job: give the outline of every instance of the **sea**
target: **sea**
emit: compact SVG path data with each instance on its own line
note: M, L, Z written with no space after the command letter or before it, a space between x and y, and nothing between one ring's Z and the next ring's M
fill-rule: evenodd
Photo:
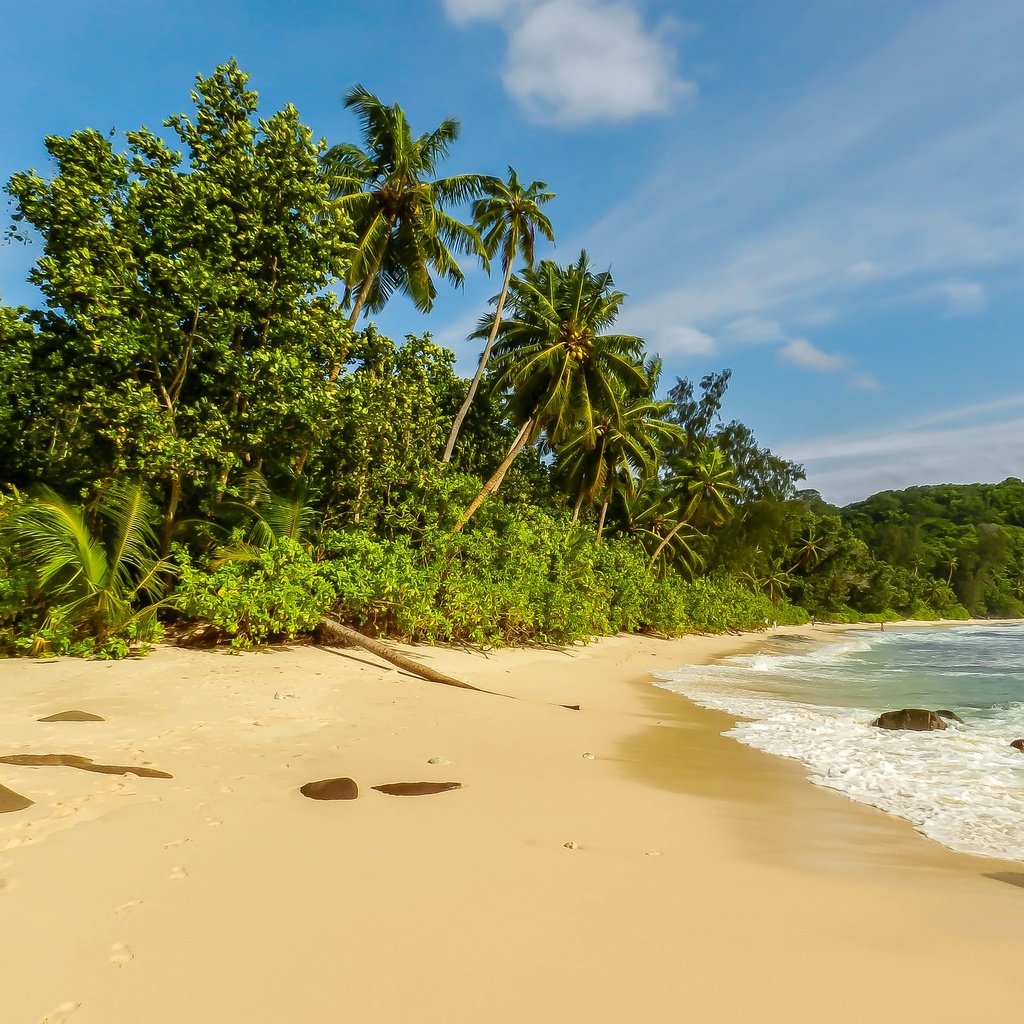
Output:
M954 850L978 855L1024 861L1024 754L1009 745L1024 736L1024 624L983 624L950 628L878 629L848 632L822 647L799 635L766 636L764 652L661 674L659 685L705 707L724 711L740 720L726 735L757 749L803 762L810 781L911 821L918 831ZM869 724L880 712L908 707L954 711L964 722L933 732L885 731Z

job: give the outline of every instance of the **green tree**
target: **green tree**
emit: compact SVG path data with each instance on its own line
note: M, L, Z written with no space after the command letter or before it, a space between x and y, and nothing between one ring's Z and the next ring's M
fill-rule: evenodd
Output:
M483 195L473 203L473 223L481 235L484 248L490 259L500 252L504 277L493 317L489 318L489 329L486 342L475 373L452 427L442 459L446 463L450 461L462 425L476 394L489 360L491 351L501 323L511 277L517 256L521 257L527 268L533 268L537 233L554 243L554 232L549 220L540 207L556 196L548 190L545 182L535 181L524 187L514 169L509 166L507 183L495 177L486 179L482 186Z
M332 147L322 155L323 178L328 183L332 209L354 224L357 240L344 280L352 303L348 324L353 328L363 311L379 312L395 290L407 293L420 311L429 312L436 297L435 274L460 287L464 279L453 252L488 259L476 229L449 215L447 207L467 201L480 193L485 179L479 174L463 174L434 179L438 164L447 156L461 129L458 120L446 119L433 131L414 138L404 112L397 103L389 106L359 85L345 98L345 106L357 112L365 149L346 142Z
M523 448L545 434L549 444L555 447L569 436L579 436L585 444L597 444L596 424L601 411L616 411L623 396L645 391L647 380L641 358L642 342L639 338L606 332L614 323L626 295L615 289L610 272L594 272L584 251L575 264L563 268L548 259L512 278L509 289L510 316L501 322L493 355L494 387L507 394L507 414L519 431L503 461L469 506L456 528L460 530L485 499L499 487L510 465ZM474 337L490 334L490 318L486 318Z
M35 327L25 385L7 430L28 435L22 444L0 436L7 478L17 483L60 479L63 486L86 490L96 481L130 473L163 489L163 546L166 551L183 501L216 498L234 473L275 460L300 462L319 442L333 415L337 390L327 382L327 368L344 357L349 337L345 317L328 287L343 273L351 245L344 220L322 221L327 192L319 173L320 148L291 105L266 119L256 119L258 95L247 88L247 76L232 62L196 82L194 116L177 115L164 122L185 149L179 154L148 129L127 133L128 153L115 153L108 139L91 130L46 140L57 170L48 180L33 172L14 175L8 188L16 203L15 221L37 229L43 251L30 277L46 298L47 309L29 316Z
M599 411L594 427L592 441L584 434L569 439L559 450L557 472L565 481L568 489L575 499L573 518L577 517L581 508L600 500L601 508L597 529L597 539L601 538L611 498L617 490L629 497L635 496L638 483L654 475L658 470L663 444L679 439L681 428L665 419L672 403L652 399L660 372L660 363L654 360L647 368L649 394L624 395L612 408Z
M733 516L733 506L729 495L741 492L734 480L734 470L728 465L722 452L708 441L697 444L694 454L687 461L682 474L668 482L669 489L678 493L685 502L679 522L652 555L651 562L652 566L664 548L683 525L692 525L701 517L711 525L718 525Z
M705 539L705 535L685 523L679 503L674 495L658 490L649 481L638 489L635 495L621 495L621 515L615 526L616 532L639 540L648 556L648 569L661 557L664 561L664 570L677 561L691 573L703 565L703 559L694 544Z

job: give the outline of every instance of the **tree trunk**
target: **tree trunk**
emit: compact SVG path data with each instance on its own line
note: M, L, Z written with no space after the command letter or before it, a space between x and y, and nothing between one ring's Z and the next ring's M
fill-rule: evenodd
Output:
M439 672L396 652L388 646L334 620L325 616L321 619L316 631L316 639L325 646L355 646L360 647L403 670L430 681L465 689L487 692L472 685Z
M514 699L510 695L482 689L434 670L416 661L396 652L383 643L365 636L357 631L323 615L315 632L317 641L326 646L357 646L390 663L400 669L427 680L491 695ZM575 711L580 711L580 705L552 705Z
M656 549L649 562L648 569L652 568L662 551L687 523L687 520L681 519L663 539Z
M521 429L504 460L492 476L484 485L463 514L456 526L454 532L461 532L467 522L483 503L489 495L497 491L513 461L525 445L530 432L533 426L532 418Z
M380 268L378 267L374 272L367 276L360 291L348 321L348 327L353 331L361 313ZM329 374L329 381L333 383L340 373L342 366L341 361L336 361L331 367Z
M442 463L449 463L462 425L467 415L478 388L488 361L500 324L512 273L512 260L507 266L503 284L496 308L494 321L476 371L465 398L454 421L442 459Z
M576 522L579 520L580 513L583 502L583 497L581 494L574 504L571 515L571 521Z
M169 552L171 544L178 506L182 495L182 476L179 471L172 477L169 501L164 518L161 545L161 555L166 556Z
M602 536L607 512L610 503L610 499L606 499L602 505L596 535L596 543L600 544L602 540Z

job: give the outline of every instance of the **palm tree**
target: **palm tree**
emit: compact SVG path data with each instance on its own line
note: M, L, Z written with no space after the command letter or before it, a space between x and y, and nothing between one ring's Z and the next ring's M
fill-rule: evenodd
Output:
M497 490L514 459L524 447L544 434L554 447L569 436L579 436L585 444L596 445L597 411L616 411L623 396L642 392L648 384L641 360L642 340L633 336L600 333L613 325L625 295L615 289L610 272L595 273L584 251L576 263L564 269L548 259L512 278L509 287L510 316L501 322L494 350L494 388L508 392L507 415L520 428L503 462L474 499L455 528L459 532L489 494ZM489 335L491 323L488 316L474 336Z
M777 604L785 595L787 588L793 584L795 580L790 571L784 568L781 559L774 559L768 564L762 576L750 571L741 575L751 584L752 588L765 594L773 604Z
M665 418L672 408L671 401L658 402L651 397L660 375L660 361L654 360L647 368L649 392L634 397L624 396L615 407L600 414L594 428L595 440L589 444L584 435L571 439L559 450L558 471L566 478L571 493L576 495L574 519L582 506L592 504L600 497L602 504L597 530L597 539L600 543L609 504L614 492L619 491L630 497L635 496L638 482L655 475L665 443L680 443L685 437L683 429Z
M799 567L807 572L814 568L830 550L824 539L815 526L811 525L802 537L798 538L797 562L787 571L791 572Z
M686 502L678 524L662 542L651 558L651 566L655 562L662 549L684 525L692 524L700 515L708 520L711 525L719 525L733 516L733 508L729 498L729 492L738 493L741 488L733 481L734 471L721 451L710 442L696 444L694 453L686 462L683 473L668 485Z
M638 539L648 553L655 549L655 559L661 555L665 560L665 565L678 560L692 572L702 565L703 559L694 547L693 542L703 539L705 535L686 524L681 515L681 509L672 495L663 493L653 494L648 486L643 485L633 497L622 495L623 517L617 531Z
M360 121L366 149L350 144L335 145L322 156L321 164L333 212L351 219L357 238L346 278L349 299L354 299L348 324L353 328L363 311L379 312L395 289L407 293L420 311L429 312L437 295L432 273L460 286L464 278L452 251L488 260L477 231L446 213L445 208L468 200L481 193L484 177L468 173L433 180L437 167L459 135L459 121L447 118L435 130L414 138L401 106L388 106L358 84L345 98L345 107L354 109Z
M308 478L297 475L292 476L290 488L285 492L275 492L261 473L251 472L243 478L241 486L241 500L222 503L222 507L229 520L240 521L241 529L232 541L217 550L216 562L259 560L260 551L273 546L280 540L290 540L308 547L318 514L312 502L315 497Z
M478 389L500 326L514 264L518 253L528 269L533 267L536 236L538 232L554 243L553 229L546 215L539 208L556 195L547 191L547 184L536 180L524 188L513 168L509 167L508 183L496 178L487 178L483 184L483 196L475 201L473 207L474 225L481 234L483 247L491 259L500 251L504 277L494 315L490 320L489 333L473 379L453 424L442 459L444 463L450 462L459 432Z
M120 480L100 493L93 517L47 488L40 487L36 496L14 506L0 523L0 537L29 571L47 615L42 630L59 625L70 629L73 635L102 642L126 632L140 640L151 636L160 599L174 570L169 560L158 557L159 544L152 524L159 514L141 484ZM43 653L46 642L37 642L32 653Z

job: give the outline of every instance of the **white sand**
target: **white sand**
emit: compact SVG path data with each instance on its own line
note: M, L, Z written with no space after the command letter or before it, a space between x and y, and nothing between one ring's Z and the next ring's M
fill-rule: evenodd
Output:
M915 834L907 825L804 782L800 768L719 737L730 721L649 685L649 672L748 650L764 640L748 636L665 641L622 637L567 651L513 650L490 655L416 648L412 655L475 684L518 696L515 701L414 680L359 652L295 648L243 655L162 649L142 660L120 663L0 662L0 754L70 753L107 764L148 765L174 774L166 780L0 764L0 783L36 801L32 808L0 815L0 1020L4 1024L249 1024L623 1022L968 1022L1018 1012L1024 992L1024 886L1024 866L959 856ZM356 802L317 802L299 795L300 784L334 776L352 776L362 789ZM391 797L369 790L373 784L426 780L463 782L463 790L425 797ZM105 722L38 723L37 718L72 708L103 715ZM551 705L580 702L578 713Z

